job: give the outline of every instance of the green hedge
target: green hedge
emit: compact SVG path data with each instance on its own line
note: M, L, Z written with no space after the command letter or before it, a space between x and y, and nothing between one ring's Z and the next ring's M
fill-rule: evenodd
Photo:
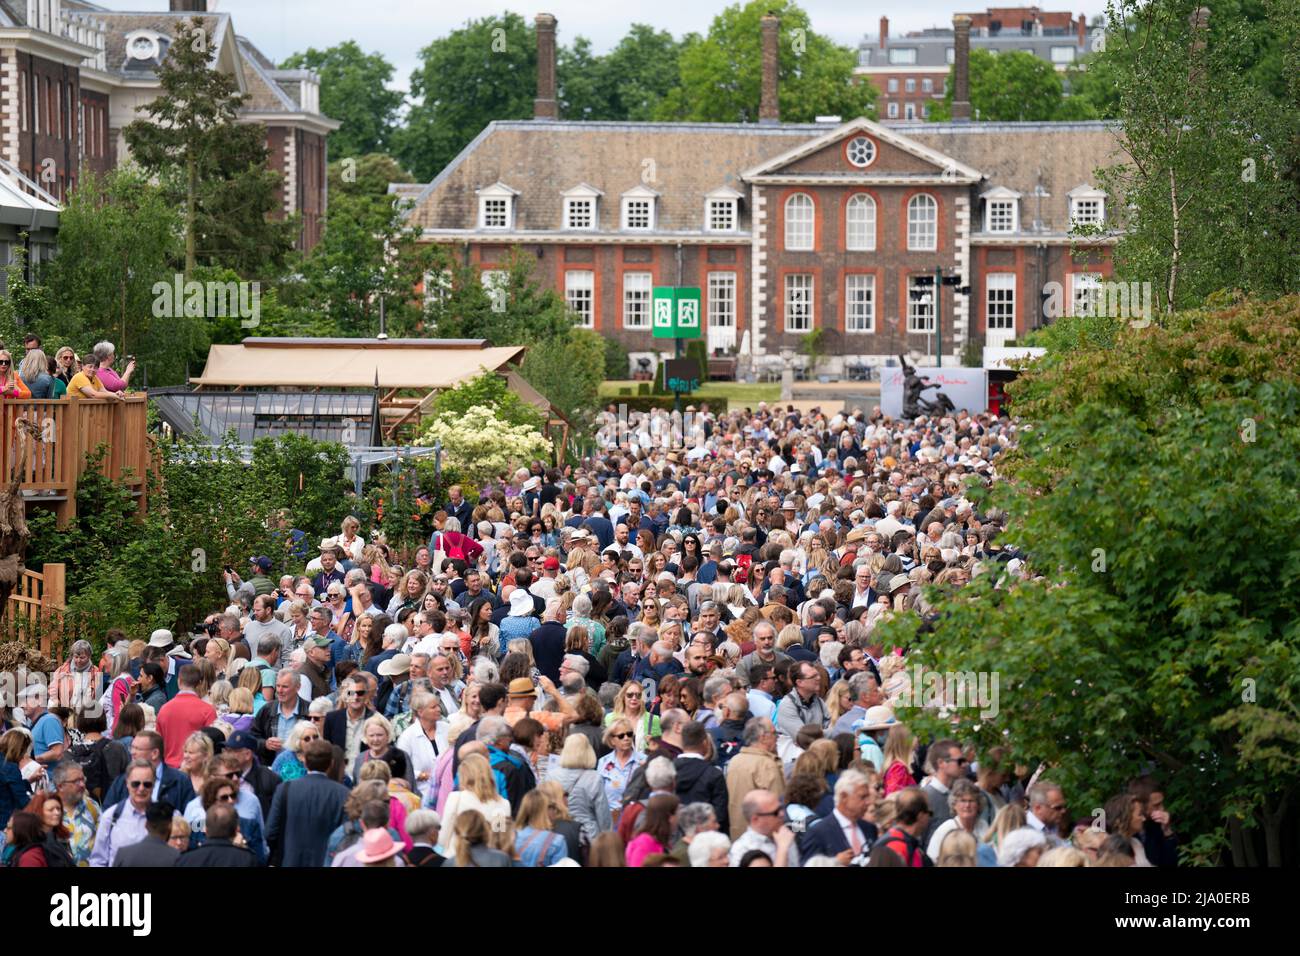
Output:
M673 395L620 395L608 396L601 399L602 408L612 404L617 405L622 404L627 406L629 412L642 412L657 408L663 408L671 411L674 406ZM712 413L721 414L728 410L728 398L712 397L701 399L693 395L683 394L680 399L683 410L689 405L694 405L698 408L701 402L707 402Z

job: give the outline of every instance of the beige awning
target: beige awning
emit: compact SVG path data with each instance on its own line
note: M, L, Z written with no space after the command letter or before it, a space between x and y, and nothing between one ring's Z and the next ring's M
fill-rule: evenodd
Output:
M443 389L487 371L498 372L523 360L525 347L474 347L466 343L442 343L436 340L280 340L262 339L234 345L211 345L203 375L190 379L198 387L372 388L391 389Z

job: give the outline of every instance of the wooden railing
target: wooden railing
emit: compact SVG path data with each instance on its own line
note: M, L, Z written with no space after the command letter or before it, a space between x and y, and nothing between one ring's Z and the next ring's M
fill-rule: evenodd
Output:
M12 480L14 464L26 446L26 458L21 479L21 489L29 493L27 501L52 500L56 505L59 524L63 526L76 515L76 487L86 468L86 454L104 443L107 451L100 467L104 476L124 482L145 507L145 492L151 459L147 431L147 395L134 393L123 399L99 399L5 400L0 407L0 481L6 485ZM16 420L26 418L38 431L34 442Z
M0 625L0 639L17 641L33 645L38 642L42 653L49 657L60 637L66 598L66 569L64 564L47 563L40 573L24 569L9 596Z

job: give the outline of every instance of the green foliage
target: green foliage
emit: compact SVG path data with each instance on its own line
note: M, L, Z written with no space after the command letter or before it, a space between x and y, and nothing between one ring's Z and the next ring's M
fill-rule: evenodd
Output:
M588 39L579 36L571 47L561 47L557 57L557 79L561 113L566 119L647 121L653 119L658 105L678 83L678 60L682 44L666 31L658 31L644 24L633 24L624 38L605 56L594 56Z
M330 155L336 157L357 157L387 149L403 99L401 92L387 88L395 70L381 53L368 54L353 39L321 50L313 48L289 57L282 65L283 69L311 69L320 77L320 110L324 115L342 122L342 126L328 136Z
M163 190L132 167L120 167L102 177L86 174L64 208L59 236L60 254L48 267L44 279L49 290L49 319L39 327L48 342L68 342L81 353L98 340L114 341L119 355L133 354L148 371L148 382L154 386L183 383L188 363L202 358L210 337L203 318L184 315L181 307L160 315L154 312L159 300L155 284L173 285L182 251L180 215ZM145 379L137 376L132 385L140 385Z
M706 341L702 338L686 340L685 358L693 360L699 369L698 377L700 382L704 383L709 380L708 367L708 351Z
M29 284L26 277L26 249L16 245L13 255L13 261L3 268L5 295L0 297L0 341L8 343L20 342L23 332L34 328L41 333L47 327L51 308L49 289L39 281L44 277L38 276L36 282Z
M812 329L802 337L798 349L799 353L807 356L810 370L815 370L817 366L826 353L825 334L825 329L819 326Z
M508 13L467 22L465 26L431 42L420 51L420 65L412 74L410 84L412 102L405 126L393 136L395 155L423 182L429 181L475 137L489 121L497 119L522 119L532 117L536 86L536 45L534 28L516 13Z
M277 497L289 511L292 528L307 529L337 527L354 506L353 485L350 475L350 455L342 444L314 440L306 436L287 433L274 438L264 437L254 443L253 469L262 485L279 490Z
M627 349L613 336L604 338L605 358L605 378L612 380L621 380L629 374L630 360Z
M281 177L268 168L264 126L238 122L238 116L248 97L240 93L234 75L211 68L219 48L197 17L181 23L158 72L161 95L141 108L145 115L122 129L133 159L161 184L168 202L183 211L187 276L200 261L231 268L243 276L269 278L283 268L294 243L295 223L269 218L279 205L276 196Z
M1075 808L1099 806L1134 774L1153 766L1163 778L1189 862L1223 862L1226 826L1235 821L1273 866L1281 863L1279 834L1289 793L1300 783L1300 726L1295 709L1300 687L1300 555L1293 543L1300 527L1294 492L1300 485L1300 297L1269 303L1247 301L1226 309L1176 314L1167 326L1138 330L1074 324L1047 340L1051 352L1020 375L1012 394L1028 423L1008 481L991 494L977 491L978 507L1001 506L1011 516L1007 535L1047 578L995 590L990 575L953 596L939 595L933 631L917 632L915 618L885 624L884 643L910 646L918 661L935 670L998 673L1000 690L997 715L958 710L956 726L929 713L905 712L904 717L927 731L969 737L982 746L1009 745L1016 761L1044 762Z
M494 311L492 298L484 288L478 269L474 266L443 259L444 271L451 275L451 288L444 299L430 303L426 310L426 316L438 337L486 339L493 346L526 345L564 334L573 324L573 318L563 298L554 288L542 286L534 280L535 259L514 247L508 259L494 267L505 273L503 289L506 305L504 312Z
M372 337L378 333L381 298L388 332L394 337L419 335L423 328L424 306L413 291L429 271L440 271L448 256L444 249L419 242L419 229L405 221L395 196L387 194L388 181L409 181L409 177L389 155L371 154L358 159L330 164L330 206L321 241L302 263L297 280L282 287L289 319L308 334L347 337Z
M591 330L572 328L564 334L537 341L530 346L520 370L524 378L548 399L580 431L590 424L597 408L599 387L605 376L605 344L601 336Z
M1243 51L1262 48L1261 29L1292 38L1300 34L1300 10L1294 2L1265 2L1274 21L1265 28L1232 8L1214 9L1208 43L1198 44L1188 19L1197 4L1191 0L1120 0L1108 10L1112 25L1101 60L1113 70L1117 97L1117 136L1132 161L1103 170L1098 177L1124 227L1113 255L1118 279L1152 283L1155 300L1162 309L1192 309L1215 291L1239 289L1258 296L1280 295L1300 289L1295 263L1300 256L1300 118L1293 106L1300 89L1300 46L1288 47L1290 94L1279 101L1270 82L1243 66Z
M715 17L706 37L690 36L684 39L679 59L681 80L656 109L656 119L714 122L757 122L761 96L761 17L770 11L781 16L780 39L779 103L781 119L787 122L811 122L819 115L833 114L848 118L874 115L875 88L870 84L852 82L856 52L812 31L807 13L790 0L752 0L744 5L734 4Z
M997 53L978 48L971 50L969 60L971 117L980 121L1041 121L1095 118L1088 101L1064 96L1062 81L1051 64L1029 52L1014 50ZM946 121L950 119L954 82L953 73L950 68L944 99L931 104L930 121Z
M545 428L545 416L537 408L512 391L504 377L493 372L484 372L478 376L460 383L455 388L442 390L435 397L429 413L436 418L445 414L460 418L474 406L485 406L491 408L498 419L516 425L524 425L539 431Z

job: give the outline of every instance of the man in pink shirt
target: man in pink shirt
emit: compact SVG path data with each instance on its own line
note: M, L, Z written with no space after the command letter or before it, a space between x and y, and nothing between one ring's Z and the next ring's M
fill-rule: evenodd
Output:
M156 719L156 729L164 738L164 761L167 766L179 768L182 760L184 743L191 733L213 723L217 715L215 709L208 703L197 696L195 689L200 679L200 671L195 665L188 664L180 668L178 676L178 694L159 710Z

